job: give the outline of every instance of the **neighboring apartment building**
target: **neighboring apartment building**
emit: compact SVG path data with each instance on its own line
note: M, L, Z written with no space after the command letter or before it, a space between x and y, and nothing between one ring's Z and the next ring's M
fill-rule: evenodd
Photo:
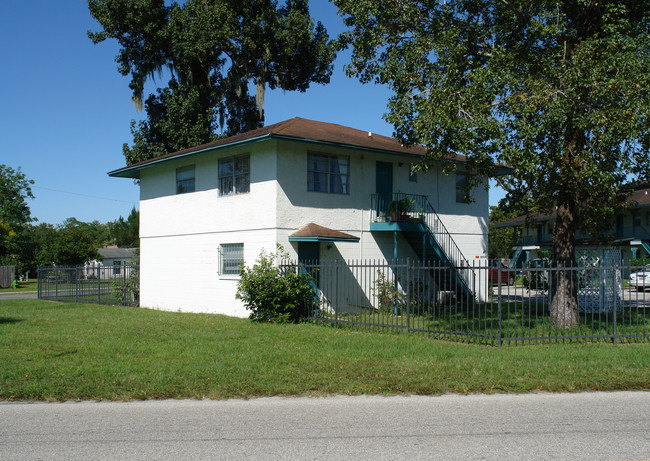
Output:
M220 313L247 317L245 309L235 297L240 264L253 265L262 250L273 251L280 243L292 258L303 260L395 259L402 258L446 260L456 266L485 260L487 249L488 194L483 186L472 190L473 203L465 203L462 191L464 158L456 158L458 173L445 176L437 164L426 173L414 173L410 167L425 154L422 146L404 147L395 139L334 124L295 118L245 133L124 167L109 173L112 177L134 178L140 180L140 298L142 306L167 310Z
M601 251L612 248L620 251L620 259L627 261L638 258L648 257L650 253L650 189L646 185L638 188L627 199L629 207L625 212L617 215L607 235L613 244L604 246L594 241L588 233L580 231L576 234L576 249L582 252ZM516 239L513 243L514 255L512 262L512 267L521 267L538 258L540 250L548 251L552 250L553 233L555 222L555 214L546 214L536 213L528 217L521 216L496 224L496 228L512 227L521 230L514 234Z

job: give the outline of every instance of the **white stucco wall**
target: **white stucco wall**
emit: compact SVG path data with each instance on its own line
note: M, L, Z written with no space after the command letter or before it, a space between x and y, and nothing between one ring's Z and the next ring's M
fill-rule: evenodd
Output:
M219 276L219 244L244 243L245 264L253 264L262 249L273 252L276 242L282 244L292 258L297 257L297 245L289 242L289 235L311 222L357 236L360 242L321 245L321 259L366 260L387 260L393 258L393 233L369 232L371 196L376 190L376 161L393 163L393 191L427 196L469 261L487 255L488 192L479 188L475 194L477 201L472 204L455 204L455 175L446 176L434 167L427 173L419 173L417 184L408 180L411 159L350 149L285 141L270 140L171 161L141 171L140 231L141 237L141 306L160 309L220 313L238 316L248 316L241 302L235 299L237 277ZM350 156L350 195L307 192L307 152ZM246 153L250 154L250 193L219 197L218 159ZM195 165L195 192L176 195L176 168ZM405 239L398 235L398 258L418 258Z
M248 316L241 302L235 299L237 277L219 275L219 244L244 243L245 264L252 264L263 248L269 251L275 249L276 235L275 227L276 155L270 150L272 143L258 143L246 149L236 148L176 161L144 170L141 175L140 227L141 243L141 306L167 310L220 313L237 316ZM219 196L218 181L218 159L246 153L250 153L250 193ZM175 195L176 168L191 164L195 165L195 192Z
M392 236L389 248L376 242L377 233L370 234L369 227L371 197L376 191L376 161L393 163L393 191L411 194L426 195L461 250L469 261L487 257L488 209L488 194L484 187L478 186L471 195L476 199L473 203L456 203L454 174L446 175L441 172L439 167L432 167L428 173L418 173L418 182L409 182L410 163L415 159L327 146L312 146L302 143L279 141L277 204L277 227L281 235L287 235L311 222L360 237L361 242L342 255L347 259L351 258L364 259L393 259ZM337 155L346 155L350 157L350 195L330 194L307 191L307 156L309 152ZM398 246L400 258L415 256L406 243Z
M164 310L192 312L218 313L245 318L249 314L239 300L235 299L238 277L219 274L219 244L244 243L244 258L246 264L252 264L257 258L261 250L271 247L275 239L275 232L271 230L251 230L247 231L222 232L141 239L141 306Z

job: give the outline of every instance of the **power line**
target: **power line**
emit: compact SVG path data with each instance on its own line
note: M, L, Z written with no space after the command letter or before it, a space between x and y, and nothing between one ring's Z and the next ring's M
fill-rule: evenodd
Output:
M111 198L97 196L67 191L31 185L30 188L40 189L57 192L67 194L80 196L90 198L105 200L117 202L128 203L133 204L133 201L128 201Z

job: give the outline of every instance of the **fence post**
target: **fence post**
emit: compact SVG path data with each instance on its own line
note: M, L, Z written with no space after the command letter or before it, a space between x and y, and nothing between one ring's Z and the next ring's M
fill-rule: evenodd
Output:
M613 344L616 345L617 343L617 315L618 313L615 306L614 307L613 314L614 319L613 320Z
M336 267L336 268L335 272L336 276L334 280L335 292L334 290L335 293L338 288L338 284L339 278L338 280L339 271L339 267L340 265L338 260L335 260L334 263ZM339 312L338 306L335 306L335 327L338 328L338 310Z
M125 306L126 304L126 278L127 280L126 273L126 262L122 262L122 269L123 281L121 289L122 299L122 305Z
M407 310L406 317L407 323L406 330L408 334L410 331L410 309L411 299L410 294L411 290L409 289L410 277L410 270L411 260L409 256L406 261L407 262L406 271L406 305Z
M498 279L498 347L502 346L502 284L500 283L501 279L501 273L502 269L499 264L498 271L498 276L497 281ZM486 269L487 278L489 279L489 269L490 268ZM488 284L488 291L489 289L489 282ZM488 296L490 295L488 292Z
M37 298L40 299L41 299L41 268L39 265L37 268Z
M75 266L75 303L79 302L78 301L79 283L79 266Z
M97 293L98 291L98 304L101 304L101 279L103 266L98 266L98 278L97 276L98 284L98 288Z

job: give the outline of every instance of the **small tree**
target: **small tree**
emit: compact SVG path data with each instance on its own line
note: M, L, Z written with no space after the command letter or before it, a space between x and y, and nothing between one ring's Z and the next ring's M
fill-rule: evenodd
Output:
M300 268L293 267L287 270L281 270L276 263L279 258L283 258L288 255L282 252L282 247L278 246L276 253L261 252L259 258L252 267L243 266L241 272L241 278L238 283L238 287L236 297L242 300L247 310L251 311L249 318L254 321L280 323L296 323L308 313L318 308L318 301L314 292L314 282L309 274L301 272Z

